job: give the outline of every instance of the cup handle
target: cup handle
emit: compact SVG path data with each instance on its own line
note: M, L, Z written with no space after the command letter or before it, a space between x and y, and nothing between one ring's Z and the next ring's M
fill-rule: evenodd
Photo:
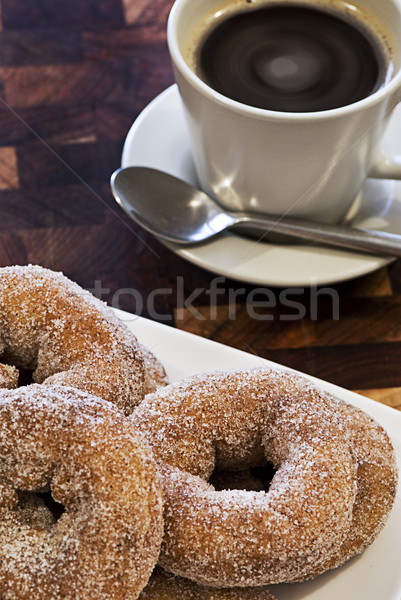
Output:
M379 147L375 152L373 164L368 173L368 177L390 179L401 179L401 155L394 155Z

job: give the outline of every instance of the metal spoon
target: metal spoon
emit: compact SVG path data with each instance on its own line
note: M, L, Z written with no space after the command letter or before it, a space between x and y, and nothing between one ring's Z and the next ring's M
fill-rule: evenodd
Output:
M285 218L263 214L226 211L206 194L186 182L159 170L146 167L128 167L116 170L111 177L111 186L114 197L128 215L145 229L160 238L178 244L194 244L204 242L228 229L254 229L267 233L276 233L333 246L390 256L401 257L401 236L396 234L336 225L321 224L293 218Z

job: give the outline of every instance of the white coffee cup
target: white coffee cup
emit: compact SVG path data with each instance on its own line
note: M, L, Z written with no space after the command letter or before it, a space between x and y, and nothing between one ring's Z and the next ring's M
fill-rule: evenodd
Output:
M391 43L394 63L394 72L389 80L377 91L363 99L343 107L314 112L294 113L269 110L253 107L228 98L207 85L190 67L186 59L188 36L205 20L218 13L231 0L176 0L168 20L168 45L190 135L192 153L201 187L227 208L233 210L248 210L279 215L289 214L324 222L337 222L345 216L362 185L366 177L401 179L401 156L391 156L381 148L380 143L393 110L401 100L401 0L352 0L350 4L371 15L381 23ZM270 0L253 0L252 4L266 4ZM316 6L316 0L308 3Z

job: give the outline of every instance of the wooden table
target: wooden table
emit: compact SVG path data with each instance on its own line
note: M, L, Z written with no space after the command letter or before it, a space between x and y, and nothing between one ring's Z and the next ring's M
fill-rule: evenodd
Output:
M121 308L273 360L362 393L401 410L401 260L362 278L330 287L330 294L315 295L320 290L264 288L256 293L254 286L228 279L220 280L218 294L211 294L216 276L181 259L128 220L112 199L108 177L120 164L122 145L132 123L149 101L174 81L166 44L166 20L173 0L0 0L1 14L0 49L0 265L36 263L64 273L84 287ZM287 293L296 306L291 311L284 299ZM338 316L334 310L333 298L337 299Z

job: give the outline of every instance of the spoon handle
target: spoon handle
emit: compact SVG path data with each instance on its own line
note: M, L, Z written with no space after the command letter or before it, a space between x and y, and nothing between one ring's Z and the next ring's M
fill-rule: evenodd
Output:
M395 257L401 257L401 235L374 230L360 229L353 227L310 222L298 218L278 217L258 214L255 218L248 215L239 216L235 226L241 228L250 228L264 231L265 234L276 233L339 247Z

